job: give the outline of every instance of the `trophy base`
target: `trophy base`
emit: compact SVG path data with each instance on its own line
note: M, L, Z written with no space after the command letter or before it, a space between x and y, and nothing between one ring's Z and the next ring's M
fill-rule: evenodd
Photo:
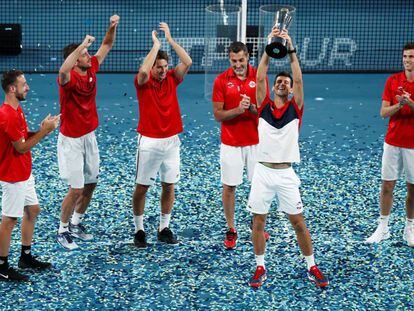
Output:
M267 45L265 49L267 54L272 58L279 59L284 58L287 54L287 47L280 42L275 41L277 42L273 42Z

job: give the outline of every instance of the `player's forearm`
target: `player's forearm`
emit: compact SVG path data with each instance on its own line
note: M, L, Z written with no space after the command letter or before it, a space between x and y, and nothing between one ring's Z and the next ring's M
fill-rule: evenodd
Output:
M270 59L266 52L264 52L259 64L257 71L257 82L265 81L266 79L268 69L269 65L269 59Z
M240 115L241 114L239 108L237 108L239 107L228 110L224 110L215 111L214 114L216 121L221 122L230 120Z
M70 71L75 65L82 51L85 47L83 44L80 44L65 60L61 66L59 72L60 73L66 74L70 72Z
M299 61L295 52L287 54L289 55L289 57L291 66L293 82L296 83L301 83L303 78L302 77L302 72L300 66Z
M22 154L23 154L29 151L37 144L46 136L47 136L49 132L48 132L44 129L40 129L40 130L36 132L31 132L34 134L28 138L25 142L18 145L14 145L16 151Z
M387 118L392 116L396 113L401 109L401 106L398 104L395 105L384 107L381 108L380 114L382 118Z
M145 58L142 65L141 66L139 71L145 73L145 74L149 74L150 71L155 62L157 54L160 48L161 47L155 44L154 44L152 48Z
M171 39L168 41L171 46L178 56L180 60L180 62L188 67L190 67L192 64L192 60L191 58L185 50L185 49L180 46L175 40Z
M102 42L102 45L107 45L111 49L115 41L116 35L116 27L114 26L110 26L108 29Z

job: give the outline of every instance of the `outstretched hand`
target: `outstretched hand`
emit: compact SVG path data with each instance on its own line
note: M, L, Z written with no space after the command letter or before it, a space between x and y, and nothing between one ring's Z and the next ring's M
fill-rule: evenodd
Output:
M92 44L95 40L95 37L88 35L86 35L83 42L82 41L82 45L86 48L87 48L92 45Z
M41 123L41 129L47 130L45 131L48 133L49 133L56 129L58 127L60 119L60 114L55 116L51 116L49 113L48 115Z
M158 38L158 34L157 31L153 30L152 32L152 36L153 44L159 47L161 47L161 43Z
M110 19L110 27L113 28L111 27L116 27L118 25L120 18L119 16L115 14L116 15L111 16Z
M159 26L160 30L164 32L165 33L165 37L167 41L170 41L172 38L168 24L164 22L160 22Z

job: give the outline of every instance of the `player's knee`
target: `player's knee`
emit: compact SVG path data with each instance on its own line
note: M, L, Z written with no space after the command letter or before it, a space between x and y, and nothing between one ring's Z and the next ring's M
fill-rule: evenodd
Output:
M382 190L384 195L391 195L393 192L395 184L395 181L383 181L382 186Z
M266 216L264 215L254 214L253 219L253 230L260 231L264 231L265 225Z
M163 181L162 186L162 191L167 194L173 193L174 191L174 184L170 183L164 183Z
M35 205L33 206L29 206L25 207L25 213L29 220L35 220L39 214L40 214L41 210L39 205Z
M17 218L13 217L3 216L2 219L1 225L5 231L11 232L16 224L17 224Z
M407 183L407 194L410 199L414 199L414 184Z
M231 186L223 184L223 192L229 194L234 194L236 189L236 186Z
M297 219L292 221L292 225L294 229L297 233L303 232L307 230L306 225L304 219Z
M133 193L134 198L141 197L141 196L145 196L150 186L137 184L135 188L134 195Z
M69 194L75 198L78 198L83 194L84 188L76 189L78 188L71 188L69 192Z

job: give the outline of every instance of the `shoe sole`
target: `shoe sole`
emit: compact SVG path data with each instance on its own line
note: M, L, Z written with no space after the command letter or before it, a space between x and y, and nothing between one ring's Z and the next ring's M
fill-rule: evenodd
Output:
M82 237L75 233L71 232L71 235L76 238L80 239L82 241L89 241L93 240L93 236L90 238L89 239L85 238Z
M319 283L312 278L308 276L308 279L318 287L320 288L324 288L328 286L329 285L329 281L323 283Z
M77 244L76 247L72 248L67 247L60 243L58 239L56 237L56 242L66 250L70 251L78 249L79 247Z
M384 235L383 236L379 241L372 241L374 242L368 241L368 239L364 241L364 244L371 244L380 243L382 241L390 238L390 234L389 232Z
M264 276L264 277L261 282L257 284L255 283L250 283L249 281L249 286L255 289L256 289L262 286L265 281L267 280L267 276Z

